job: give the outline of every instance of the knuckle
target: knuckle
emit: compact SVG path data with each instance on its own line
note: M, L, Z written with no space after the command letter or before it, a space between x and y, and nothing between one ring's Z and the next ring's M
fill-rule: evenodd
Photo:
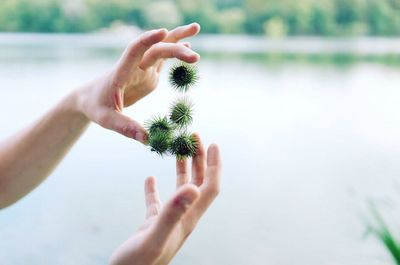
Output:
M109 128L110 126L110 118L108 114L104 112L103 112L99 114L96 119L98 124L106 128Z
M138 127L133 124L129 123L124 123L126 124L118 125L117 126L116 131L125 136L131 138L137 139L138 135L138 134L140 131Z
M139 36L138 43L143 47L147 47L151 46L152 42L151 39L152 37L154 32L153 31L149 31L144 33Z
M193 179L193 184L197 186L200 186L202 184L203 180L204 179L198 176Z
M178 56L179 52L179 48L177 47L171 47L173 48L169 50L168 55L169 58L174 58Z
M186 181L188 177L187 174L187 172L183 170L179 172L177 172L177 179L181 180L182 181Z
M125 125L121 125L117 126L116 130L120 133L126 136L132 136L133 132L134 134L134 129L132 129L130 125L123 124Z
M178 35L176 34L172 36L172 42L177 43L180 39Z
M147 45L147 41L146 41L148 37L149 33L148 32L144 32L144 33L140 35L138 39L138 43L143 46L146 46Z
M158 44L154 44L149 51L149 54L153 57L160 56L160 54L162 54L165 49L164 45L161 43L156 43Z
M173 47L169 47L171 46L164 44L166 43L158 43L154 45L153 45L151 49L149 51L150 55L153 59L164 58L171 58L174 52Z
M188 221L190 222L185 222L183 225L183 235L185 239L190 236L195 229L197 222L198 221L192 220Z
M159 207L156 203L152 203L152 204L148 206L148 212L153 213L151 214L155 215L159 214L160 210L159 212Z
M219 195L220 191L220 190L219 186L215 185L213 185L209 186L209 189L208 189L211 196L213 197L217 197Z
M192 225L185 228L185 238L189 237L192 233L194 230L194 225Z
M129 59L131 59L135 57L136 55L136 51L137 41L131 41L128 46L127 55Z

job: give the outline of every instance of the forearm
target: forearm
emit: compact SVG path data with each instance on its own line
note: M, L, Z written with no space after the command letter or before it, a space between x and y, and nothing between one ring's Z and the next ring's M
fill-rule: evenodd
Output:
M68 96L34 124L0 144L0 209L13 203L33 189L47 177L87 127L90 120L106 128L146 144L147 140L147 131L141 124L122 113L122 109L136 102L154 90L157 85L163 61L168 58L175 58L189 63L193 63L199 60L199 55L190 49L190 43L175 43L182 39L196 35L200 29L198 24L194 23L189 25L176 28L170 32L164 29L154 30L146 32L130 43L115 66L103 75Z
M62 100L42 117L28 127L6 140L0 144L0 209L12 204L32 190L46 178L58 164L88 126L89 120L78 109L78 92L73 92Z

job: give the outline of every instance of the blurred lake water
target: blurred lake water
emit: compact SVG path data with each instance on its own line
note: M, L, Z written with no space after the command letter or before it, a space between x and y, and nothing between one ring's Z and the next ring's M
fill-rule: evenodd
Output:
M400 162L400 77L399 56L359 58L351 55L306 55L254 53L250 54L209 52L203 52L199 68L201 79L190 95L195 103L194 131L199 132L207 145L216 141L221 147L224 166L221 194L199 224L172 264L333 265L367 265L390 264L390 257L374 238L365 237L365 207L367 198L373 198L395 208L399 192ZM111 252L139 227L144 218L143 183L146 176L156 175L163 200L168 199L173 192L175 183L174 159L159 157L140 144L99 127L92 125L57 169L42 185L18 203L0 212L0 264L61 264L106 264ZM16 36L7 35L0 38L0 82L2 103L0 107L0 137L4 138L36 119L72 89L104 72L114 64L122 51L120 43L102 45L104 40L90 41L90 36L63 37L26 35ZM153 115L166 113L170 103L177 95L168 85L167 74L172 61L167 63L156 91L127 110L127 114L142 122ZM391 215L396 220L400 215L392 210Z

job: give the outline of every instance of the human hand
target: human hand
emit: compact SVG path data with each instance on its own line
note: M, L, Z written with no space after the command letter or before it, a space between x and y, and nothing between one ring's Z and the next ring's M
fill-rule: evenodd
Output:
M177 190L174 196L165 205L161 205L154 177L147 177L145 184L145 198L147 210L145 222L139 230L113 253L110 261L110 265L164 265L169 263L183 244L185 240L193 230L201 217L218 194L219 190L221 167L221 163L218 146L212 144L208 149L207 155L197 135L199 146L196 154L192 160L192 178L189 185L189 173L186 160L178 160L176 165L177 175Z
M143 143L147 143L147 134L145 129L136 121L122 114L123 108L131 105L139 100L154 90L158 84L160 72L165 59L170 58L175 58L190 63L197 62L200 58L198 54L192 51L188 42L178 43L182 39L196 35L200 31L200 27L196 22L189 25L178 27L169 32L165 29L153 30L144 33L135 40L127 47L119 60L113 69L97 79L77 91L78 97L78 107L83 114L89 119L106 128L113 130L126 136L137 140Z

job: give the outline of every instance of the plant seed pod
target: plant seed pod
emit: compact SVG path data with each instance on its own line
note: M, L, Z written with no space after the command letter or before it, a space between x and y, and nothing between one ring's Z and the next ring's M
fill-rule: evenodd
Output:
M178 160L182 160L189 157L193 157L195 154L197 150L198 144L196 138L192 135L185 132L184 132L173 139L170 145L170 152L177 157Z
M197 68L193 65L185 63L181 63L174 65L171 69L169 75L169 80L172 87L179 91L184 92L188 91L197 81L199 78L197 72Z
M162 155L166 154L170 147L172 139L172 135L173 134L160 131L157 131L149 135L148 142L151 149L151 151L155 152L162 156Z
M178 128L185 128L191 124L193 120L192 116L193 112L193 104L186 98L181 98L176 101L172 106L170 112L170 119L173 123L177 125Z

